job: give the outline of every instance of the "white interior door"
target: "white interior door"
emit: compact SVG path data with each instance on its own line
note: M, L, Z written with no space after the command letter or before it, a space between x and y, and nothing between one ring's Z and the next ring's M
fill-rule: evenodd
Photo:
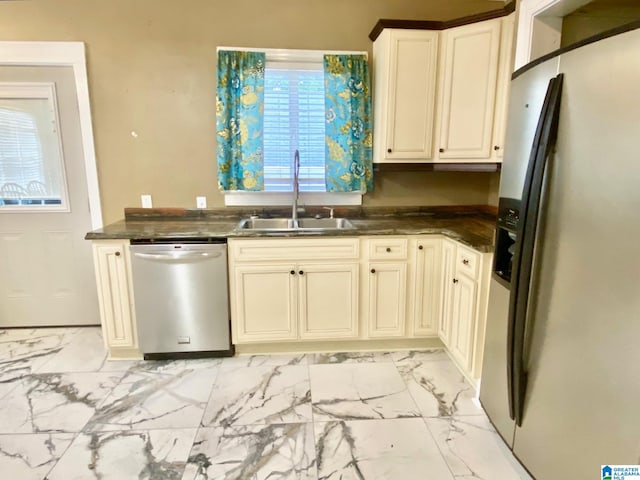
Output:
M12 66L0 66L0 273L0 327L15 326L38 326L99 324L98 304L90 244L83 237L92 227L85 167L85 160L74 69L70 66Z

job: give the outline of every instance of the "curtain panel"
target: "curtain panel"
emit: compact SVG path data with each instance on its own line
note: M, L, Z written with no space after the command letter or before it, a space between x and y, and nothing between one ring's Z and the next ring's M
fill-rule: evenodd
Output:
M371 109L371 90L368 63L365 55L324 55L325 97L325 113L326 117L325 134L326 142L325 169L326 191L331 192L352 192L359 191L364 193L373 189Z
M264 189L263 144L264 73L265 65L265 52L231 51L219 51L217 69L217 97L216 102L218 186L222 191L237 190L260 191Z

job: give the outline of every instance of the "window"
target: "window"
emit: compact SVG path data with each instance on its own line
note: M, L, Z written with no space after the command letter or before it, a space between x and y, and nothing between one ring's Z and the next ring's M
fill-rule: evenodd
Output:
M325 144L324 129L325 118L324 101L324 83L322 63L305 64L280 64L267 61L265 70L264 143L263 150L265 191L292 191L293 159L295 150L299 151L301 164L299 180L300 191L325 192L324 167Z
M2 84L0 88L0 210L67 210L64 175L55 101L55 92L52 84Z
M359 205L362 201L361 193L327 193L325 185L325 111L323 57L325 53L344 53L318 51L257 49L266 53L265 75L263 149L264 175L264 192L233 191L225 193L225 204L240 206L284 205L290 203L293 189L293 161L295 149L299 151L301 165L299 179L301 205Z

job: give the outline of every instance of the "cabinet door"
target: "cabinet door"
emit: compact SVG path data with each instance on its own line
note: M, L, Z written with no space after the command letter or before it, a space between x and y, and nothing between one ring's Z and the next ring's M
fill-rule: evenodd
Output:
M500 37L500 19L496 19L450 29L443 32L442 64L442 92L440 116L439 158L448 160L455 159L488 159L491 155L492 132L493 126Z
M440 324L438 330L438 335L445 345L449 347L451 338L451 329L453 318L453 296L455 284L453 282L455 278L455 263L456 247L455 243L445 238L442 244L442 278L441 283L442 287Z
M358 334L358 263L348 264L330 264L324 265L302 264L298 265L299 316L300 338L309 339L355 338Z
M378 94L387 95L386 118L386 134L379 140L385 142L380 149L385 160L424 160L431 159L433 155L434 106L435 102L438 37L438 32L411 30L391 30L389 34L389 57L387 77L388 83L387 88Z
M242 342L284 340L296 339L297 333L296 326L297 316L296 287L298 274L293 264L274 264L261 266L235 266L233 272L233 280L231 284L232 311L233 325L232 333L234 341Z
M139 356L137 349L137 337L131 287L129 250L128 249L129 241L112 240L114 241L93 241L93 250L101 320L104 340L112 356L117 357Z
M420 239L416 241L415 258L415 268L413 326L414 336L435 336L438 332L438 320L440 315L441 301L441 280L440 261L441 239Z
M404 335L406 304L406 262L400 263L370 263L368 275L369 280L368 297L369 326L368 337L396 337Z
M492 147L494 151L495 160L501 163L504 152L504 142L506 131L506 121L508 102L510 82L513 71L513 64L512 60L514 33L514 18L515 14L512 14L502 19L499 63L495 107L494 126Z
M451 339L449 347L452 355L456 358L462 367L469 371L471 368L471 361L473 354L473 338L476 314L477 282L465 275L456 275L456 279L453 296L453 320L451 331Z

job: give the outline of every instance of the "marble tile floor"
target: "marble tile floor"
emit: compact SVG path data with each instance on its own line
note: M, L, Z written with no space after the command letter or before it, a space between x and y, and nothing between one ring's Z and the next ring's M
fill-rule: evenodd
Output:
M0 470L3 478L14 480L135 479L339 480L461 480L466 479L511 480L530 479L505 447L474 398L475 394L443 350L320 354L239 356L234 358L166 361L107 361L99 327L0 330Z

